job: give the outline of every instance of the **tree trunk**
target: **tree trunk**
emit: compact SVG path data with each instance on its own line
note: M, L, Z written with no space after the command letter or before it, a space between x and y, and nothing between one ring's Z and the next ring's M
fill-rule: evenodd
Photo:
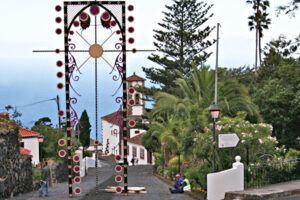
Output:
M256 26L256 38L255 53L255 73L257 73L258 61L258 29Z
M180 161L180 152L178 155L178 173L181 174L181 170Z
M165 144L164 147L164 164L166 168L168 165L169 159L168 144Z
M259 45L258 46L259 50L258 48L259 56L259 66L260 66L262 61L261 56L262 52L261 47L261 38L259 34L258 39Z

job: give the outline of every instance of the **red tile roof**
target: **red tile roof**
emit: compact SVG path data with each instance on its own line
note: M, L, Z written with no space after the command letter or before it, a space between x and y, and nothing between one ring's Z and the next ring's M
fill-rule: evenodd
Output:
M25 155L30 155L31 153L32 152L28 149L21 147L20 150L20 154Z
M127 81L131 82L134 81L145 81L145 79L139 76L138 76L134 73L133 75L127 78Z
M9 113L5 112L1 112L0 114L0 118L6 119L9 120Z
M40 137L40 134L34 131L29 130L24 128L20 128L22 129L19 129L19 136L23 138L32 137Z
M112 124L118 125L118 124L122 123L122 113L119 111L117 111L115 112L102 117L101 119L106 121Z
M141 134L140 134L128 139L127 141L130 143L137 144L138 145L142 145L142 138L144 135L144 133L143 133Z

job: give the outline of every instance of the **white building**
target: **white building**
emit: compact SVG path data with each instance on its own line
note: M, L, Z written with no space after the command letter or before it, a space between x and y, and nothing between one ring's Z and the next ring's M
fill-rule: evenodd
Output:
M30 150L29 155L33 156L32 157L32 164L36 165L40 163L39 156L40 156L39 151L39 143L42 142L43 142L43 137L38 133L24 128L20 128L22 129L19 129L19 136L21 140L21 147L25 148L25 150Z
M122 154L121 149L122 151L122 140L119 129L120 120L122 120L122 112L118 111L115 112L102 117L102 123L103 153L107 155L111 155ZM133 75L127 78L128 98L128 115L128 121L133 120L137 122L143 120L142 118L145 112L144 94L137 91L137 87L143 87L145 79L138 76L134 73ZM132 127L129 127L128 144L128 161L130 162L131 158L134 156L139 159L138 164L152 164L153 157L150 152L147 151L145 147L143 147L141 141L143 134L145 130L140 129Z
M111 155L111 154L115 155L120 154L121 144L121 140L119 132L119 126L117 125L119 122L118 117L119 112L118 111L102 117L102 123L103 147L103 153L107 155Z
M142 138L144 134L145 133L142 133L140 134L128 139L128 152L129 150L128 159L129 165L132 165L131 161L133 157L135 160L135 165L142 165L153 164L153 158L152 153L148 152L144 146L142 144Z

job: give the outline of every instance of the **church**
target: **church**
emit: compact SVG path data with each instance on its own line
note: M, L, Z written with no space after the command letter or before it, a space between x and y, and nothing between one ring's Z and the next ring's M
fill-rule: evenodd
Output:
M121 112L117 111L106 115L101 118L102 126L103 150L103 154L108 155L122 155L122 139L119 130ZM153 164L153 157L152 153L147 151L147 150L142 144L142 138L146 131L135 127L136 124L129 123L129 127L128 150L128 160L130 165L132 165L131 160L135 157L135 164L140 165ZM145 101L144 103L145 96L141 93L136 90L136 88L144 86L145 79L135 74L127 78L128 97L129 96L133 97L134 101L128 103L131 105L128 108L128 120L133 119L135 121L143 122L143 116L145 113Z

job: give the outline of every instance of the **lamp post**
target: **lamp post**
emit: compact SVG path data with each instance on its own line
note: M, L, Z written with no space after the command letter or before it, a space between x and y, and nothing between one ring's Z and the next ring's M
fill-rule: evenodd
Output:
M218 171L216 169L216 120L219 116L220 112L220 110L216 104L214 103L210 105L209 109L211 116L213 120L213 172L214 172Z

